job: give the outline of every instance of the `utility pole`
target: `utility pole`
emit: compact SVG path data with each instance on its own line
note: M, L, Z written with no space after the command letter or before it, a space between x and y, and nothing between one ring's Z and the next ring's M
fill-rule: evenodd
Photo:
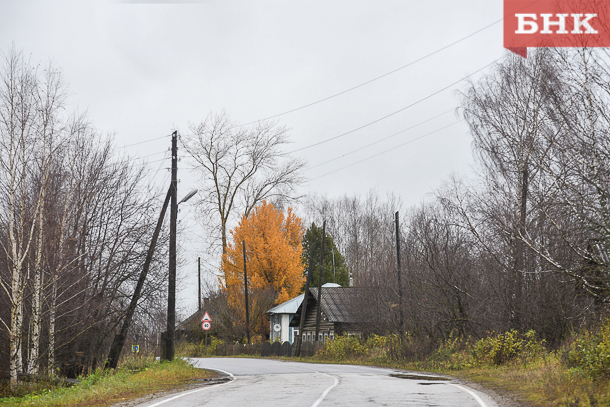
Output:
M319 341L319 334L321 315L321 299L322 285L323 271L324 249L325 233L326 223L326 219L323 222L323 229L321 247L320 261L319 270L319 282L317 304L318 302L316 321L316 329L315 334L316 336L315 341Z
M399 317L400 335L401 341L404 336L404 330L403 303L402 287L401 278L401 269L400 246L399 218L399 213L400 212L396 211L395 216L396 239L397 261L397 274L398 286L399 308Z
M122 324L121 330L114 337L104 368L107 369L116 369L120 355L124 345L131 322L134 313L141 295L141 291L145 282L154 253L167 208L171 197L171 192L169 188L154 232L152 238L138 281Z
M297 339L297 345L295 353L295 356L300 357L301 353L301 349L303 333L304 323L306 317L308 297L309 293L311 277L312 273L313 253L313 249L314 248L310 247L310 254L309 258L308 271L306 279L306 284L304 296L302 304L302 308L301 315L299 323L299 335Z
M177 131L172 132L172 157L171 180L170 190L171 192L170 217L170 236L169 259L169 273L168 296L167 334L166 349L166 359L170 361L174 360L175 348L175 330L176 272L176 241L177 209L178 208L177 195Z
M199 313L201 313L202 307L202 303L201 298L202 300L201 291L201 274L200 257L198 257L198 307ZM207 335L207 330L206 333Z
M247 341L250 345L250 337L249 316L249 312L248 289L247 272L246 261L246 247L245 240L242 241L243 247L243 254L244 276L245 307L246 313L246 327Z

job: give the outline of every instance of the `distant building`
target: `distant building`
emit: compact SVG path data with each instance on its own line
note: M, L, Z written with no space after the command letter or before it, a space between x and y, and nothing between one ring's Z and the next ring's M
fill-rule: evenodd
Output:
M322 290L321 301L321 314L319 334L318 340L334 339L335 335L354 335L360 337L362 336L364 322L362 318L362 313L358 311L358 306L361 302L365 291L361 288L333 286L324 285ZM316 321L318 306L318 287L311 288L308 294L307 307L303 329L303 341L315 341ZM298 329L302 315L302 305L303 299L290 322L290 327L294 329Z
M291 323L304 298L304 294L302 294L273 308L268 311L270 324L270 341L274 342L275 341L294 343L299 334L298 323L294 327ZM324 288L333 288L342 287L337 284L331 283L323 284L323 294L324 292ZM315 321L314 323L314 331L315 329Z

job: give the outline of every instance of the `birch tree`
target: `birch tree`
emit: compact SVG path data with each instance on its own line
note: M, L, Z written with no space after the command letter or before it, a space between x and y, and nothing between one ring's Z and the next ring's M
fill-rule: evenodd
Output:
M48 164L49 144L54 117L61 106L62 100L60 81L52 75L47 76L48 82L41 83L37 70L28 63L21 54L13 49L5 57L0 77L0 190L2 201L8 203L2 213L2 224L7 233L7 241L2 246L11 270L11 280L0 282L10 299L11 305L11 314L10 321L2 321L10 336L10 377L12 386L16 385L18 372L23 369L22 354L22 330L24 307L24 292L28 278L27 257L35 242L36 219L41 220L44 203L44 175L36 188L32 189L38 174L32 163L39 161L43 175ZM36 300L39 299L41 284L40 262L36 261L34 265ZM40 333L38 325L35 329L35 336ZM41 312L38 303L36 313ZM42 147L42 155L37 155Z

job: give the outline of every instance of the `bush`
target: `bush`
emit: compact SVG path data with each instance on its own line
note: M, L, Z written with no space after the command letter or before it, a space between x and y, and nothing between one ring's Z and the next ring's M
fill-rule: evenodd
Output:
M610 378L610 320L607 320L597 333L586 332L574 340L571 344L564 348L562 360L567 367L583 372L594 378Z
M458 370L472 366L471 354L473 345L470 337L464 338L452 332L448 338L440 344L436 351L428 358L428 362L439 364L443 367L453 370Z
M188 357L202 357L206 355L205 340L198 343L186 342L179 343L176 353L181 356ZM218 355L218 351L220 346L225 342L215 337L208 338L207 356Z
M342 335L343 336L338 336L331 340L328 340L323 348L318 353L322 358L333 360L343 360L349 358L365 356L367 348L362 344L360 342L358 338L354 336Z
M482 339L476 342L473 347L471 353L471 360L474 365L489 364L499 366L515 361L520 361L525 364L533 360L547 352L544 346L545 340L537 341L535 331L531 330L524 335L520 335L515 329L511 331Z

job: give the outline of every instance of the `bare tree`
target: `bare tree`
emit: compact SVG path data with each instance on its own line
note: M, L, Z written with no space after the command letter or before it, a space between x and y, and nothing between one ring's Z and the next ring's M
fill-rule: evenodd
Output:
M531 185L540 174L540 162L545 160L547 148L543 134L556 132L549 110L551 99L546 91L547 87L560 86L558 70L550 52L544 49L536 52L526 60L514 55L507 55L505 60L496 66L493 72L475 84L470 84L468 89L463 95L463 111L474 139L474 147L477 154L487 188L494 192L489 195L495 202L488 208L497 212L487 220L494 222L499 232L507 236L511 254L509 258L503 257L501 265L511 274L507 279L507 309L511 327L521 328L521 312L523 281L527 260L525 245L519 236L523 234L529 222Z
M213 219L214 228L218 231L223 254L227 246L227 232L232 216L248 215L252 209L264 200L275 201L285 201L294 199L295 188L303 181L300 172L304 165L302 161L289 158L280 149L288 143L288 129L271 122L258 122L250 126L241 126L231 120L225 112L218 114L210 114L205 121L191 127L192 134L182 138L182 145L187 151L195 164L194 171L200 175L200 200L199 207L205 218Z

